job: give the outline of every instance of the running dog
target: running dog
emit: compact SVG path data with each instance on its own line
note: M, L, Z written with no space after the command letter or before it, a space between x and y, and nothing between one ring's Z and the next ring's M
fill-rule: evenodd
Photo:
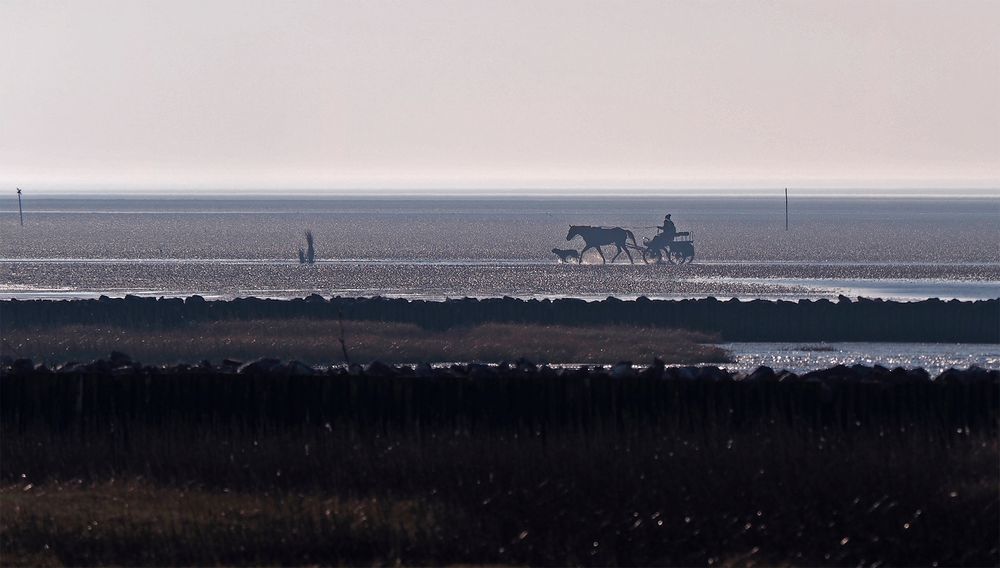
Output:
M580 256L578 252L574 249L563 249L553 248L552 251L554 253L560 258L560 262L568 262L572 259L575 259L579 264L580 260Z

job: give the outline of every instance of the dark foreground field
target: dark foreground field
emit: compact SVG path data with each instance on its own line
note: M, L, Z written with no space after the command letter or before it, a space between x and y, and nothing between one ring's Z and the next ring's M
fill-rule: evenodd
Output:
M996 565L1000 560L997 423L1000 376L996 371L949 372L933 380L922 373L843 367L802 376L761 371L745 378L711 368L560 371L526 365L505 369L458 366L448 369L372 367L320 372L273 362L236 367L144 368L122 358L53 372L7 361L0 378L0 552L3 565L327 564L760 565Z

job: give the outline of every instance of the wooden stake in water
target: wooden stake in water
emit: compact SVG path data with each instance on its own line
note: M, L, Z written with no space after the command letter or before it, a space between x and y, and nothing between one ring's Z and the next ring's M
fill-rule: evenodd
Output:
M24 227L23 226L23 213L21 199L22 190L19 188L17 188L19 211L20 226Z
M785 189L785 226L786 232L788 229L788 191L786 187Z

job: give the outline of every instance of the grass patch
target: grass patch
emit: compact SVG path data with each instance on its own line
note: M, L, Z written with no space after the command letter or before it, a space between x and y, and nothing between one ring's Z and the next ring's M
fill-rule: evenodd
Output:
M717 338L703 333L634 326L601 326L581 327L494 323L441 331L429 331L412 324L363 321L344 322L347 348L354 362L378 360L389 363L477 361L496 362L524 357L535 362L576 363L613 363L623 360L647 363L658 357L673 364L718 363L731 361L726 351L712 344ZM264 356L299 360L312 364L329 364L343 362L338 340L341 334L336 320L276 319L247 321L227 320L167 329L138 329L109 325L74 325L4 330L3 354L53 363L104 357L112 350L122 351L145 363L158 364L230 358L246 360Z
M895 565L995 565L998 558L997 440L974 437L949 440L910 434L857 438L807 436L777 429L765 434L712 435L706 431L686 436L625 439L596 435L483 439L437 433L422 440L391 436L360 440L335 430L320 438L293 435L231 438L210 434L176 444L152 434L127 452L99 439L85 445L65 439L40 447L29 441L4 440L6 473L26 470L26 478L7 478L0 494L0 551L5 565L353 565L482 563L528 565L866 565L880 562ZM35 464L45 461L60 466L42 476Z
M164 486L134 480L84 485L79 482L42 484L25 489L25 484L0 488L0 541L4 546L4 565L50 566L122 563L133 565L192 565L246 563L279 559L294 559L295 564L346 562L363 558L379 563L388 563L402 554L396 544L419 539L424 528L438 525L436 510L421 499L344 498L317 492L308 493L211 491L197 488Z

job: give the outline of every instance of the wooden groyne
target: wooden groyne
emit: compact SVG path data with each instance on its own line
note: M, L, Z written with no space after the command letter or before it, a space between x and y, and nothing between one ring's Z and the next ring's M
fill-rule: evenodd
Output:
M1000 343L1000 299L965 301L932 299L916 302L902 302L862 299L779 301L721 301L714 298L691 300L651 300L643 297L627 301L612 298L590 302L576 299L526 300L512 298L464 299L437 301L382 298L325 298L315 294L304 299L278 300L251 298L209 302L197 295L187 298L102 297L95 300L0 300L0 328L78 324L103 324L168 328L198 322L232 319L306 318L413 323L429 329L446 329L489 322L564 325L624 324L686 329L719 334L724 341L855 341Z

